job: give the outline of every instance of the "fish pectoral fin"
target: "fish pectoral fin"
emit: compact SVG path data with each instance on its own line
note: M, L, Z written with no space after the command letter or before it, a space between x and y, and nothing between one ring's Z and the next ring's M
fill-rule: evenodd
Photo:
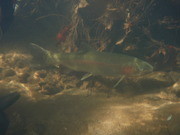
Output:
M81 81L82 81L92 76L94 74L90 73L88 73L84 75L81 79Z
M113 86L113 88L117 87L121 81L125 78L125 75L121 76L121 77L117 83Z

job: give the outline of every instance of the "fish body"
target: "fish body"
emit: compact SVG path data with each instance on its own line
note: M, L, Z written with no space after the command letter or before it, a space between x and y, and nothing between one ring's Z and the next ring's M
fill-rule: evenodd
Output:
M53 65L57 65L61 64L69 68L70 69L77 71L87 72L92 74L93 75L100 75L105 76L118 77L123 75L128 76L134 76L139 75L153 71L153 66L146 62L142 60L135 57L130 56L122 54L104 52L90 51L86 52L64 53L51 53L50 51L46 50L39 46L34 44L32 44L34 48L36 48L43 56L44 61L46 64Z
M11 93L0 98L0 135L5 135L5 134L7 130L9 125L9 121L5 113L4 112L5 108L6 109L18 100L20 96L20 94L16 92L12 93Z
M73 70L78 71L88 72L94 75L110 76L114 77L118 77L122 75L131 76L138 75L143 73L147 71L152 71L152 66L146 62L134 57L125 55L123 54L110 53L104 52L90 51L91 52L82 53L59 54L55 54L55 58L57 58L61 64Z

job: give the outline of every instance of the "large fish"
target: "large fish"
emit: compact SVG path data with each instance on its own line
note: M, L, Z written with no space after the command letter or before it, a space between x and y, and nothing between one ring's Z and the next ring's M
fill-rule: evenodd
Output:
M2 97L0 97L0 135L5 135L5 134L7 130L9 125L9 121L5 113L4 112L5 108L6 109L18 100L20 96L20 94L16 92L12 93L11 93Z
M35 50L36 51L38 51L38 57L43 64L53 65L57 65L61 64L73 70L87 72L93 75L98 75L115 77L126 76L135 76L140 75L154 71L153 70L153 66L146 62L142 60L135 57L130 56L122 54L104 52L90 51L85 52L65 53L53 53L35 44L31 43L31 44Z

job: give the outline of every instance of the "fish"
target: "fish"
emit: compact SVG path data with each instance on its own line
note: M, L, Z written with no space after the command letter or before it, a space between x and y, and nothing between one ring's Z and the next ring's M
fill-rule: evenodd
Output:
M7 131L9 125L9 121L5 113L4 114L4 110L5 110L13 104L20 98L20 94L16 92L15 92L8 94L4 96L0 97L0 135L5 135L5 134Z
M144 74L149 73L153 71L153 66L147 62L140 59L139 58L127 55L118 53L103 52L93 51L78 52L66 53L54 53L47 50L38 45L31 43L31 45L38 53L37 57L41 59L39 61L43 62L43 64L45 64L57 66L61 64L62 65L70 69L75 71L86 72L93 75L99 75L109 77L131 76L143 75Z

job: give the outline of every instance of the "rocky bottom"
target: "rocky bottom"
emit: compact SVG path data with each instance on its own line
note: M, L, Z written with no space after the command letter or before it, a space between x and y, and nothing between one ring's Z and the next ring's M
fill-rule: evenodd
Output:
M113 88L113 86L119 78L105 78L100 76L88 78L87 80L82 81L80 80L84 73L79 73L69 70L64 67L60 66L60 68L50 67L38 67L34 64L32 64L32 56L28 54L24 54L19 52L0 53L0 95L5 94L10 92L17 91L21 93L21 99L6 111L10 120L10 124L7 135L142 135L146 134L149 135L179 135L180 133L179 125L180 121L180 117L178 117L180 113L180 102L179 98L180 94L180 73L176 72L162 72L158 71L144 76L133 78L128 78L122 81L117 88Z

